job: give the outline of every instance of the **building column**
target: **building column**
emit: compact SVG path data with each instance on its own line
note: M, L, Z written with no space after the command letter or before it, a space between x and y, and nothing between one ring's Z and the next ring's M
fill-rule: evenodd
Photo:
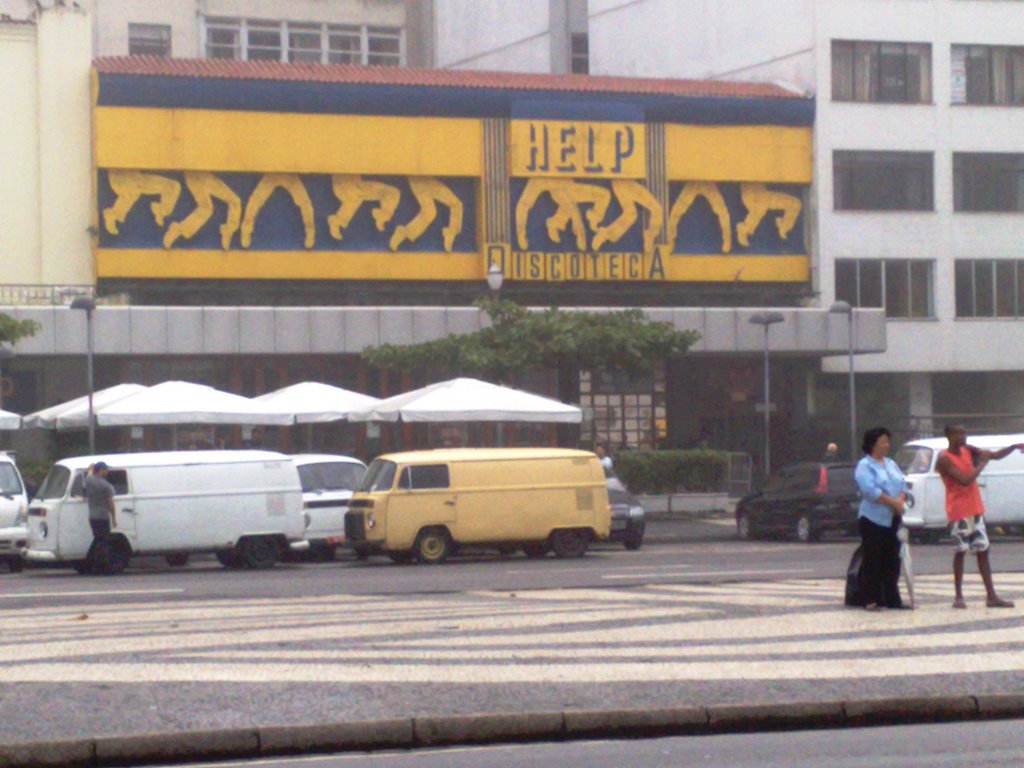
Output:
M933 399L932 374L923 372L913 372L908 374L909 408L912 432L919 434L932 434L941 429L942 425L933 424Z

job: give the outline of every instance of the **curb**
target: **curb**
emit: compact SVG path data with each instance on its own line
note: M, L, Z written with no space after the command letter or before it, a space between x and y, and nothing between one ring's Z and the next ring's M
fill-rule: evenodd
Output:
M700 707L606 710L572 710L549 712L519 712L387 719L314 725L278 726L123 736L0 745L0 768L91 768L230 759L445 746L557 741L602 738L636 738L891 725L1024 718L1024 694L994 694L990 695L867 699L838 702L795 702L754 705L715 705Z

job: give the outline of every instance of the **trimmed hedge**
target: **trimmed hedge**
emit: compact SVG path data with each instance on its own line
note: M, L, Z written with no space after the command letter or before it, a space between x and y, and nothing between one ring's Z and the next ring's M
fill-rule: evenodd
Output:
M728 456L726 452L710 450L660 450L656 451L628 451L620 453L615 457L615 471L622 480L633 492L643 494L659 494L677 492L712 492L723 488L726 483L728 467Z

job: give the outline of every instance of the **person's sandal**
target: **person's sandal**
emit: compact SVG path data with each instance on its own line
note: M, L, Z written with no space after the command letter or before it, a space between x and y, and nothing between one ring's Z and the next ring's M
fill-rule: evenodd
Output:
M881 612L885 610L884 607L876 603L870 603L865 606L865 610L871 612Z
M990 608L1013 608L1016 604L1012 601L1000 598L996 598L994 601L990 600L986 602L986 606Z

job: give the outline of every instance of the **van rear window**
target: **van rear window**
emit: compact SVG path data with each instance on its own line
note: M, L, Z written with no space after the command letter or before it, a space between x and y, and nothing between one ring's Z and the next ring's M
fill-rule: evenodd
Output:
M900 449L895 459L896 463L904 474L915 474L926 473L930 470L934 451L930 448L922 446L907 445Z

